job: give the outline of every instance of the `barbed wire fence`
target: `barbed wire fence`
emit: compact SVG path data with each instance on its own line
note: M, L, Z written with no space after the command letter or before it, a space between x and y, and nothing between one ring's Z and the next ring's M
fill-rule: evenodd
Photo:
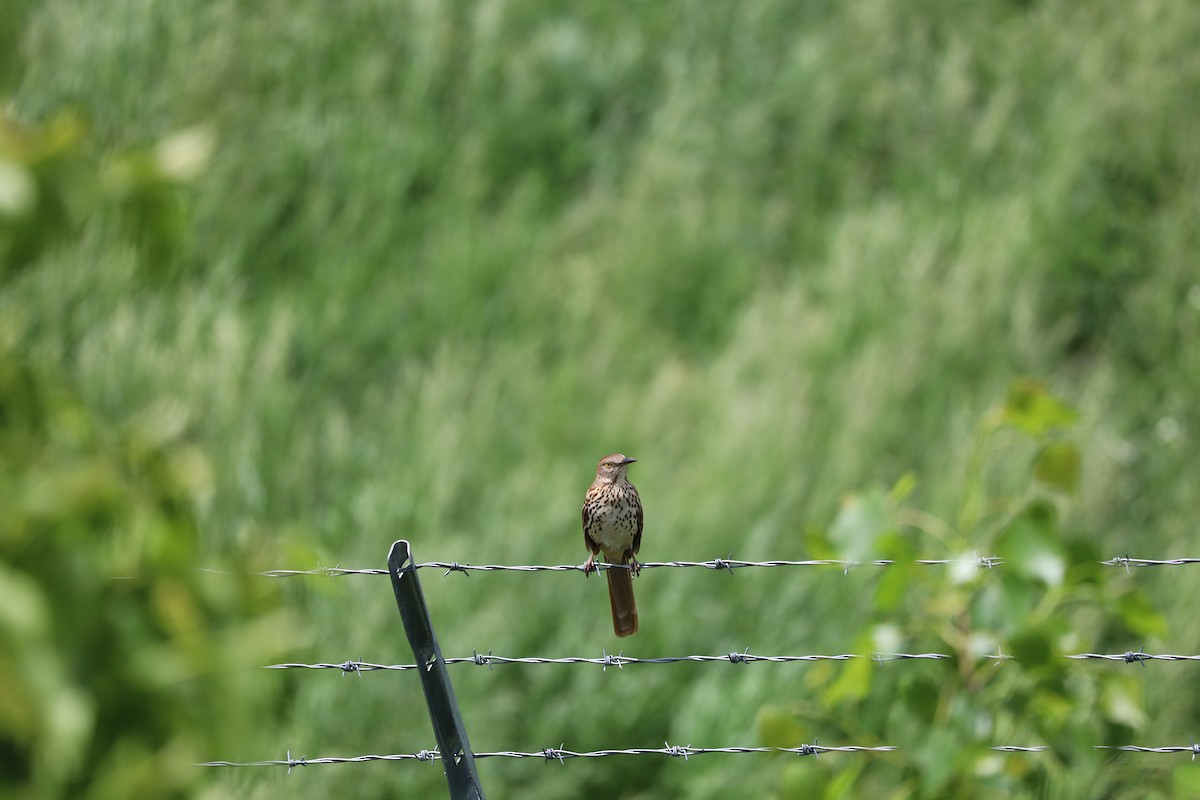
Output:
M453 799L483 797L473 760L480 758L536 758L565 764L567 759L624 756L658 756L688 760L691 756L717 754L782 753L818 757L824 753L884 753L901 749L894 745L820 745L819 741L794 747L697 747L666 744L661 748L628 748L573 752L562 745L535 751L473 752L469 745L445 667L467 663L491 669L508 665L598 665L604 670L635 665L661 665L685 663L776 664L869 660L876 662L953 660L956 656L944 653L911 653L759 655L744 651L722 654L641 658L603 652L600 657L510 657L474 650L471 656L444 658L440 653L416 575L418 570L438 570L445 577L458 572L469 578L473 572L585 572L583 564L545 565L474 564L454 562L414 562L408 542L397 541L389 552L389 569L353 569L337 566L306 569L275 569L253 573L266 578L331 577L390 575L406 630L418 664L379 664L356 659L325 663L283 663L264 666L274 670L340 670L342 675L381 671L417 671L423 680L438 747L411 753L341 757L293 758L289 750L285 759L247 762L213 761L198 765L204 767L251 767L282 766L289 770L313 765L395 761L442 762ZM829 559L746 561L731 557L700 561L644 562L641 569L699 568L726 572L749 568L837 567L845 574L859 567L889 567L901 562L886 559L863 561ZM1119 662L1144 666L1151 661L1180 662L1200 661L1200 655L1154 654L1140 647L1135 652L1065 654L1060 658ZM1004 567L1004 558L973 555L954 559L921 559L909 562L919 566L990 569ZM1152 559L1132 558L1126 555L1098 562L1103 566L1126 569L1200 564L1200 558ZM1190 753L1193 763L1200 754L1200 744L1193 740L1186 746L1095 745L1093 749L1138 753ZM995 745L988 749L1002 753L1042 753L1048 746ZM1014 659L1001 651L983 657L1000 663ZM631 568L627 565L600 563L599 570Z
M699 568L730 571L747 568L810 567L839 567L845 574L853 569L866 566L885 567L902 563L895 560L885 559L863 561L839 559L782 560L750 561L733 559L731 554L728 558L716 558L705 561L640 562L640 569L683 568ZM482 572L584 572L584 566L571 564L546 565L474 564L466 563L434 561L414 564L414 568L421 570L443 570L444 574ZM256 572L254 574L270 578L282 578L312 576L335 577L350 576L389 575L389 570L377 568L356 569L338 566L307 569L275 569ZM1104 566L1122 568L1128 571L1132 568L1200 564L1200 558L1184 558L1157 560L1118 556L1098 563ZM924 566L975 566L988 569L1004 566L1005 561L1002 557L973 555L954 559L919 559L909 563ZM593 568L603 571L610 569L630 569L629 565L596 563ZM202 572L225 574L220 570L202 568Z
M823 753L890 752L900 750L898 746L823 746L818 743L791 748L775 747L726 747L704 748L689 746L674 746L664 743L664 748L640 748L575 751L559 748L546 748L540 751L514 751L474 752L474 758L542 759L547 763L555 761L564 764L566 759L659 755L687 760L690 756L708 754L782 753L818 757ZM244 767L283 766L292 768L323 764L364 763L374 761L412 761L431 762L441 760L441 754L435 749L412 753L377 755L370 754L351 757L292 758L290 752L284 760L268 760L252 762L209 762L199 765L209 767ZM1141 753L1191 753L1193 763L1200 752L1200 742L1184 746L1149 747L1132 745L1118 746L1096 745L1093 749ZM1050 748L1044 745L1032 746L999 745L988 747L990 751L1006 753L1046 753Z
M766 656L751 654L747 650L720 655L691 655L668 657L643 658L604 653L599 657L507 657L473 651L473 656L445 658L446 665L465 664L492 667L496 665L519 664L588 664L599 665L605 670L610 667L620 668L633 664L670 664L686 662L701 663L720 662L733 664L844 661L867 659L878 662L913 660L952 660L957 656L941 653L896 653L809 655L786 655ZM409 671L423 668L418 664L378 664L354 660L348 660L338 663L286 663L267 665L265 669L340 670L344 673L360 674L375 671ZM1085 653L1062 655L1064 659L1119 661L1127 663L1143 663L1149 661L1200 661L1200 655L1149 654L1140 650L1116 654ZM982 658L1000 661L1014 660L1012 656L1000 653L986 655Z

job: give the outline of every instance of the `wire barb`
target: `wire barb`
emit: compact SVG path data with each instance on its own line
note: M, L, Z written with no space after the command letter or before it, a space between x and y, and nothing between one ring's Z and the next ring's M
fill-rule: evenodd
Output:
M622 670L624 660L621 654L613 655L607 654L606 649L602 651L602 657L600 660L602 667L602 671L607 671L608 666L614 666Z
M288 750L286 756L287 770L287 774L291 774L293 767L300 767L307 766L307 758L302 756L299 760L294 760L290 755L290 750Z
M664 748L665 754L669 757L681 757L687 762L691 749L691 745L681 747L679 746L672 746L665 742L664 743Z
M732 557L732 552L728 556L729 560L718 558L712 560L710 568L716 570L727 570L732 577L734 570L733 564L731 563Z
M1142 647L1139 647L1139 649L1136 653L1131 651L1124 654L1124 659L1125 663L1139 663L1145 669L1145 661L1148 656L1142 651Z

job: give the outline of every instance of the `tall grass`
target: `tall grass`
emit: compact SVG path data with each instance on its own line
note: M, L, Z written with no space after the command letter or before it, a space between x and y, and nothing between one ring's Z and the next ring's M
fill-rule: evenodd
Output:
M845 494L917 474L915 505L953 520L975 423L1018 376L1034 375L1082 409L1085 471L1067 528L1115 555L1194 556L1196 388L1200 383L1200 275L1195 266L1200 168L1200 11L1185 3L786 4L407 4L49 2L28 11L14 112L32 121L66 105L84 111L101 150L140 146L184 126L211 126L218 148L188 197L187 243L164 264L129 246L102 220L3 289L0 310L26 319L28 356L66 368L87 402L118 422L163 407L181 415L218 467L201 526L214 555L254 549L263 566L379 566L392 539L409 538L419 559L520 563L582 562L578 507L596 458L615 449L640 458L632 473L648 508L643 559L804 557L806 530L827 527ZM657 572L638 581L643 631L628 644L610 638L602 586L574 575L423 577L444 652L559 656L625 649L628 654L843 652L864 618L868 574ZM452 675L476 749L757 744L756 713L768 701L804 701L804 666L461 669ZM282 718L264 722L257 750L214 759L413 751L432 744L419 689L412 676L286 675ZM782 790L775 763L712 756L689 763L609 759L566 766L481 762L482 781L494 796L763 796ZM297 660L402 662L409 658L385 580L347 579L281 585L307 621L295 634ZM373 765L216 775L213 783L240 794L326 797L353 782L358 796L439 796L443 779L436 767ZM1181 668L1146 685L1155 745L1183 741L1199 707ZM1169 651L1196 652L1196 583L1181 571L1160 574L1151 591L1171 622ZM1139 795L1142 763L1122 762L1125 796ZM1115 635L1088 648L1136 648ZM995 480L1027 466L1016 454Z

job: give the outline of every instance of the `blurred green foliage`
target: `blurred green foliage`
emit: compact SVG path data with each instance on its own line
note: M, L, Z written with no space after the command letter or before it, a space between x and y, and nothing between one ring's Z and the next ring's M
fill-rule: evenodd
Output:
M1194 555L1196 392L1200 379L1199 191L1200 9L1176 2L786 3L553 4L548 2L275 4L52 0L18 4L0 25L0 87L9 92L0 144L0 318L6 363L19 407L35 408L12 431L35 444L5 450L4 514L27 526L30 486L47 487L57 526L92 532L59 558L87 577L91 600L70 608L129 620L93 676L105 687L130 683L128 707L62 666L63 697L79 697L75 747L149 753L130 762L165 769L144 791L325 798L345 789L346 773L324 768L195 773L192 760L415 751L432 745L419 684L406 675L262 674L254 668L281 644L254 623L282 601L300 624L270 627L294 661L408 661L387 582L348 578L263 585L181 571L184 562L252 567L379 566L394 538L411 539L417 559L504 563L583 562L577 507L598 456L618 449L639 458L633 477L647 505L645 559L1010 555L994 570L648 570L637 583L642 629L632 642L612 640L602 586L571 575L492 575L423 582L444 652L513 655L868 652L905 646L952 650L953 663L709 666L466 670L453 676L474 747L483 750L811 741L837 745L904 735L893 757L602 759L547 768L495 759L479 765L494 796L857 796L894 780L884 797L966 795L1164 797L1194 784L1187 761L1087 752L1088 742L1186 743L1200 706L1185 668L1058 662L1063 650L1200 652L1200 584L1184 569L1101 571L1100 557ZM190 680L196 662L130 675L120 648L175 641L158 619L157 575L172 575L203 631L253 629L252 648L218 643L203 652L228 664ZM375 763L352 767L358 796L439 796L445 783L437 769ZM83 461L113 465L84 475L107 519L60 487L63 429L74 430ZM80 756L70 778L29 791L68 793L117 757ZM28 589L52 605L66 576L21 562ZM92 653L57 634L42 650L69 665ZM136 715L151 679L185 681L156 695L162 714ZM1050 745L1048 754L996 756L981 749L991 742ZM216 727L203 685L239 705ZM146 744L151 728L191 742L166 755ZM994 667L983 657L998 649L1017 658ZM108 583L114 569L147 584Z
M88 143L86 122L77 115L63 111L38 129L26 130L8 116L0 117L0 270L10 274L34 262L41 253L78 234L86 220L106 219L136 248L147 272L173 264L186 243L191 224L185 208L182 186L202 169L212 149L212 133L201 127L178 132L151 147L134 149L117 155L97 157Z
M851 773L856 793L879 796L998 797L1096 793L1097 745L1127 742L1147 723L1141 681L1125 672L1083 672L1064 656L1088 645L1080 620L1122 620L1133 638L1166 637L1165 623L1138 590L1115 591L1095 544L1066 534L1060 521L1078 481L1079 453L1068 436L1078 414L1026 379L1014 385L1006 402L985 415L976 436L976 450L962 484L963 504L987 509L986 514L970 515L967 529L904 505L914 485L906 478L886 494L879 492L848 497L821 544L822 532L812 531L813 545L835 558L891 558L897 561L877 580L870 621L858 638L864 653L937 652L953 654L935 670L913 670L865 661L813 671L807 682L816 699L790 712L787 706L767 705L759 713L758 730L766 744L799 747L809 731L836 732L837 740L901 746L891 757L834 770L804 762L789 765L780 776L779 797L841 797L847 785L838 778ZM996 496L982 468L1000 450L995 443L1015 429L1037 446L1025 488L1013 497ZM993 752L991 746L1018 742L1048 744L1051 754L1038 760ZM915 563L916 558L957 558L960 563L942 571ZM1002 566L981 565L979 559L999 556Z
M200 776L190 765L217 745L230 746L272 702L275 693L247 670L279 648L285 619L270 612L274 602L260 582L239 572L220 576L199 573L202 557L195 512L214 490L211 460L194 444L188 410L165 402L147 407L117 424L98 416L71 388L69 378L41 364L24 348L29 333L20 314L10 313L0 323L0 642L0 794L15 798L147 796L192 797L201 786ZM0 281L9 282L44 251L65 244L107 204L89 191L105 182L84 148L85 132L77 120L61 116L43 130L19 133L6 121L2 149L9 192L16 183L22 201L5 219ZM152 227L162 222L140 197L133 215ZM144 184L127 186L126 200L140 196L141 186L161 183L158 175L143 174Z

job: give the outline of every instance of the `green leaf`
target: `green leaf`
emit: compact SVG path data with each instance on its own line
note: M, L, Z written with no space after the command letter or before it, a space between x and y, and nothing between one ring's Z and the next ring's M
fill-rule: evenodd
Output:
M931 725L937 717L941 693L948 671L947 662L942 662L940 667L941 675L933 672L927 675L906 675L901 677L899 685L899 697L903 702L902 708L908 712L910 716L925 725Z
M1043 501L1036 501L1029 504L1003 531L997 543L997 551L1005 560L1005 568L1023 577L1036 579L1052 587L1061 584L1066 568L1057 522L1057 513L1052 505Z
M1035 479L1050 488L1063 493L1072 493L1078 488L1081 469L1081 459L1078 449L1073 443L1065 441L1055 441L1042 446L1035 460L1034 473Z
M1143 678L1127 671L1123 673L1108 673L1101 684L1100 708L1105 718L1114 723L1137 729L1141 728L1148 722L1144 708L1143 687Z
M910 581L912 570L909 564L898 563L882 572L877 583L874 598L874 606L877 611L888 612L897 608L905 597Z
M875 662L868 658L859 658L845 663L837 678L824 694L823 700L828 706L832 707L848 700L860 700L866 697L870 691L873 675L872 670Z
M825 796L831 773L813 758L806 758L788 762L780 774L778 797L790 800Z
M880 537L877 542L877 553L879 558L892 560L897 562L881 572L876 585L874 599L874 606L877 611L886 612L891 611L900 605L914 576L917 554L908 537L898 532L889 532Z
M1033 672L1046 668L1060 668L1057 651L1052 637L1046 629L1027 627L1009 639L1011 654L1024 670Z
M1064 542L1066 555L1069 566L1066 582L1072 586L1102 583L1113 576L1113 571L1099 563L1106 557L1093 539L1075 536Z
M822 694L822 702L828 707L835 707L846 701L860 700L869 695L874 675L873 668L875 664L871 659L863 657L837 665L834 680L830 683L823 681L821 685L827 685ZM882 626L878 626L857 635L852 645L854 653L869 654L879 649L875 634Z
M943 795L941 790L954 773L957 767L956 761L963 747L959 732L949 728L935 727L924 740L914 759L920 766L920 779L925 796L934 797Z
M837 559L839 555L832 542L828 530L815 526L808 526L805 530L803 536L806 547L810 557L817 559Z
M804 740L804 730L794 715L777 706L765 706L759 710L755 722L758 738L765 746L778 747L798 747Z
M998 584L998 601L993 608L990 604L992 599L990 593L985 593L980 597L979 608L981 612L990 612L999 618L1006 632L1012 632L1023 628L1025 619L1032 611L1042 590L1038 586L1027 579L1010 571L999 575Z
M843 500L842 507L830 528L829 536L842 558L858 561L862 561L872 558L876 552L876 541L879 536L889 530L891 519L890 509L882 492L876 490L866 494L853 494Z
M1003 422L1036 438L1041 438L1051 431L1071 428L1078 420L1078 414L1074 409L1048 393L1043 385L1031 379L1021 379L1012 384L1001 415Z
M909 471L900 476L891 489L888 494L888 501L894 506L898 505L908 498L917 485L917 478L914 472Z
M827 800L841 800L845 798L850 798L855 796L853 791L854 787L865 768L867 760L860 760L838 771L826 789L823 797Z
M1116 604L1118 612L1122 620L1131 632L1142 636L1163 638L1167 636L1167 624L1164 615L1151 605L1145 593L1139 590L1133 590L1121 597Z

